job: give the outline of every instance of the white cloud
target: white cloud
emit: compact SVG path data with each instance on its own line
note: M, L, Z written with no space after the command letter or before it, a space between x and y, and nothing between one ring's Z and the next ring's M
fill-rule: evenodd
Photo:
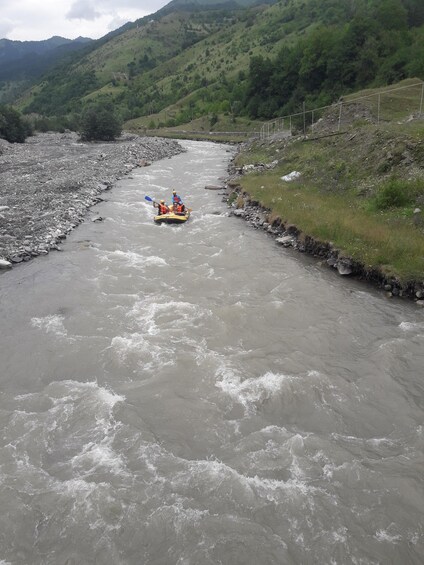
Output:
M45 0L37 0L0 0L1 19L0 24L0 38L5 38L22 41L29 40L42 40L57 35L71 39L81 36L90 37L94 39L101 37L129 21L133 21L144 16L155 12L168 3L168 0Z
M14 27L14 22L9 19L2 19L0 22L0 38L2 38L6 37L8 33L12 31Z
M73 19L94 20L98 18L102 15L100 12L96 11L91 2L87 2L84 0L79 0L73 3L69 11L67 12L66 17L68 19Z

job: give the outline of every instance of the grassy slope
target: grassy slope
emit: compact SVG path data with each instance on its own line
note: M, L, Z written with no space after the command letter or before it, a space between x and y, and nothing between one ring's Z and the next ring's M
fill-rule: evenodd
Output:
M277 168L265 173L246 174L241 180L242 187L252 198L271 210L271 216L281 218L284 222L296 225L303 233L322 241L331 242L344 253L367 266L379 267L386 275L397 277L404 282L412 280L424 280L424 219L422 214L413 214L415 207L424 208L424 121L419 119L402 123L361 124L340 135L307 140L300 138L296 141L254 142L239 153L237 165L278 160ZM376 200L392 177L398 179L402 193L410 199L401 206L378 209ZM301 178L292 182L283 182L281 177L295 170L301 172ZM407 95L403 101L398 99L393 114L398 116L401 110L399 106L409 104Z
M186 86L190 93L199 76L208 82L207 90L212 92L221 85L223 78L234 79L241 70L248 71L250 56L259 54L272 56L279 50L283 43L292 41L300 33L304 33L305 23L283 23L285 8L281 5L250 8L255 15L252 25L239 15L215 22L199 21L199 15L185 12L168 14L157 21L146 22L111 39L67 69L67 76L93 70L99 82L99 88L88 95L88 100L106 95L109 99L118 101L121 94L129 88L136 94L141 93L151 98L152 102L165 107L161 101L171 94L177 82ZM135 63L145 55L156 61L156 67L137 75L129 82L124 75L128 75L128 64ZM188 32L197 35L198 42L190 47L184 47ZM150 115L140 118L139 125L146 125L146 120L152 121ZM181 94L180 106L184 104L185 93ZM273 29L272 40L269 36L269 25ZM174 95L174 104L179 100ZM21 101L21 107L25 107L25 102Z

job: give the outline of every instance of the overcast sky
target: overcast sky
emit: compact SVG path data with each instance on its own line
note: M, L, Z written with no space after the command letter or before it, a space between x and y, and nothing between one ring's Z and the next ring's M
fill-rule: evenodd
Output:
M23 41L30 40L44 40L56 35L70 39L80 36L96 39L119 27L125 23L156 12L160 8L169 3L170 0L0 0L0 38Z

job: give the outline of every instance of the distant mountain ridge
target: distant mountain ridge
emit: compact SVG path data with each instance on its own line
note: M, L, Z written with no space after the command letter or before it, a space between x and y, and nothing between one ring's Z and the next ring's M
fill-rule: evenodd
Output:
M11 40L4 38L0 40L0 59L8 58L9 60L18 58L31 52L35 52L41 54L61 46L75 43L86 43L93 40L89 38L79 37L73 40L61 37L62 36L52 36L50 39L35 41L27 41Z
M171 2L166 5L165 8L177 9L185 7L199 7L202 9L206 9L209 7L217 8L221 7L226 8L242 7L246 7L263 4L267 4L271 5L277 2L277 0L269 0L267 3L262 0L171 0Z
M13 92L17 86L16 82L21 85L29 83L36 79L46 72L58 61L67 55L80 49L94 41L89 38L79 37L73 40L68 39L58 36L54 36L46 40L36 41L21 41L5 39L0 39L0 103L5 98L7 102L7 93Z

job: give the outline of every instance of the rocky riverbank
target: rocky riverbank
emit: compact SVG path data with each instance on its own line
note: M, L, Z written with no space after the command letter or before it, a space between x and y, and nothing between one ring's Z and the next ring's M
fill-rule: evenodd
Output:
M114 183L137 167L149 165L153 161L170 157L185 151L177 141L163 138L140 137L135 135L125 134L115 142L81 142L76 133L68 132L63 134L55 133L39 134L30 138L23 144L11 144L0 138L0 267L8 267L58 248L59 243L79 224L83 221L89 208L104 199L104 193L112 187Z

